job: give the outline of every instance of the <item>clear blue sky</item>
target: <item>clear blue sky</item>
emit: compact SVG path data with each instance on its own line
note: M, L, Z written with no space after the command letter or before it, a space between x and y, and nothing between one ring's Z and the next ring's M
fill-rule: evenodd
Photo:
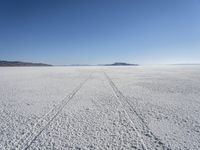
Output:
M18 60L25 61L42 62L54 64L96 64L118 62L124 62L146 64L181 63L200 63L200 0L0 0L0 60Z

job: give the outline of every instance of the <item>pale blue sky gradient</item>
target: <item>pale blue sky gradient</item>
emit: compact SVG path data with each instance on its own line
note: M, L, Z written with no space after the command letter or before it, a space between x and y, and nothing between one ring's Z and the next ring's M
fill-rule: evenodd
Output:
M7 60L15 60L39 62L54 64L100 64L116 62L120 61L124 62L144 64L163 64L186 63L200 63L200 0L83 0L6 0L0 2L0 59Z

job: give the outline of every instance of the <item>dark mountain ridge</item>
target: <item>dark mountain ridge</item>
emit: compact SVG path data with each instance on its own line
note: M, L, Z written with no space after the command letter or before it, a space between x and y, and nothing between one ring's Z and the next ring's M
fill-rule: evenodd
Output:
M12 67L17 66L53 66L49 64L39 63L25 62L19 61L8 61L0 60L0 67L10 67L14 66Z
M131 64L123 62L116 62L112 64L106 64L103 66L138 66L138 64Z

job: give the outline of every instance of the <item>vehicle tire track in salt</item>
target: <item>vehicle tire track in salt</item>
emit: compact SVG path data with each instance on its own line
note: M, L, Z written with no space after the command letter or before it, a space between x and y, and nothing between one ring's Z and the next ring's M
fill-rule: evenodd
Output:
M116 108L114 108L118 114L118 124L117 122L118 126L120 124L124 126L126 126L126 127L128 131L131 135L133 137L136 139L139 138L139 141L135 140L135 141L131 143L131 148L139 150L144 149L143 143L141 142L140 138L136 132L137 132L133 126L132 127L132 123L128 118L125 111L121 109L123 107L117 108L115 105L114 107ZM100 103L95 101L96 100L92 100L92 102L101 113L103 109L105 111L104 113L111 110L109 109L111 108L106 108L101 104ZM119 141L117 149L122 150L120 149L124 149L123 146L123 135L121 134L119 134L119 137L120 141ZM125 122L129 124L130 122L130 125L133 130L132 131L136 134L132 135L134 134L130 132L130 127L129 130L125 123L124 125L124 121L126 120L129 122ZM121 106L121 103L120 105L118 101L117 100L117 104ZM113 126L115 124L116 126L116 123L113 122ZM122 129L121 127L120 131ZM126 130L125 132L127 132Z
M91 77L91 73L88 78L85 80L68 95L60 102L62 103L60 103L54 107L47 113L41 118L38 121L33 127L33 129L29 132L25 133L25 135L15 144L14 149L20 150L24 150L28 149L35 140L46 128L58 115L62 110L75 95L82 87Z
M137 112L127 99L116 86L109 76L104 71L104 74L111 87L113 92L118 99L120 104L124 107L124 110L132 123L138 135L141 139L142 144L144 149L156 149L171 150L171 148L167 146L158 138L152 132L144 121L144 120ZM132 112L129 112L130 111Z

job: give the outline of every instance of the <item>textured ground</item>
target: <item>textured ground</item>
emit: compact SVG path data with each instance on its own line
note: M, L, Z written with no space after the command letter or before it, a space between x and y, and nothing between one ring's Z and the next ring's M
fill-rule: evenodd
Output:
M200 149L200 66L137 66L135 67L28 67L0 68L0 149L86 149Z

